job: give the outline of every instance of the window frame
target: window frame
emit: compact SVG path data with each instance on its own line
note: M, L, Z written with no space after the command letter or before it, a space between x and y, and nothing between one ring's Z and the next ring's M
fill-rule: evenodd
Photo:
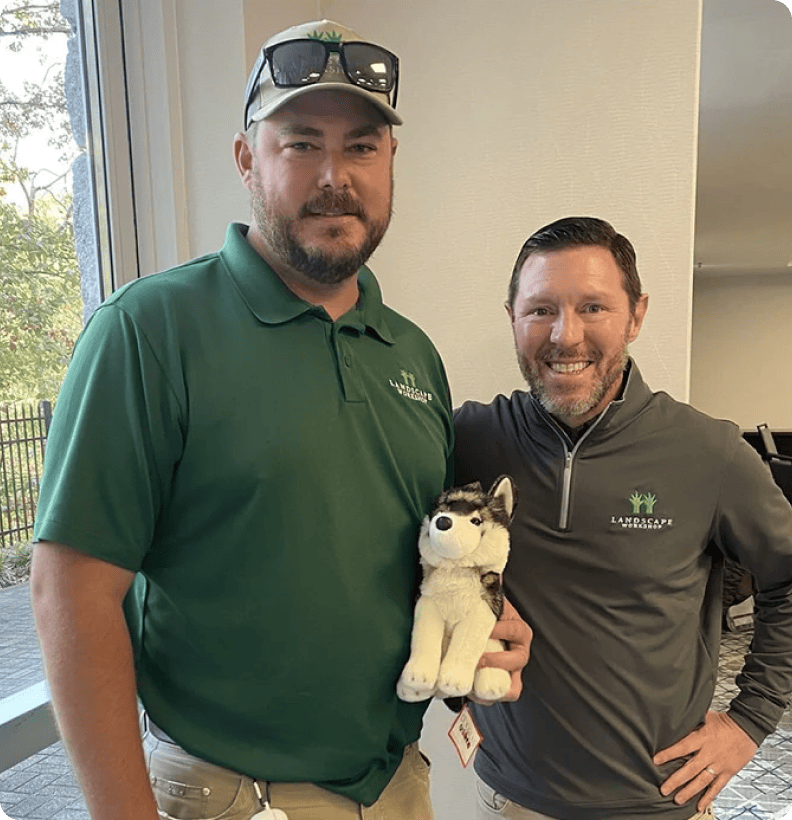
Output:
M87 128L87 139L93 198L97 254L101 280L102 298L106 298L112 291L140 276L140 270L129 122L122 9L120 3L91 0L77 0L77 16Z

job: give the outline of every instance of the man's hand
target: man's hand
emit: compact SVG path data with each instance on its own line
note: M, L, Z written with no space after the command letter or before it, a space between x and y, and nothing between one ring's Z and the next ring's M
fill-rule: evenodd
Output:
M697 805L698 812L703 812L731 778L749 762L758 749L757 744L725 713L708 711L704 724L670 747L657 753L652 761L658 766L675 759L693 756L661 785L660 790L664 797L676 791L674 801L681 805L703 791Z
M507 642L507 651L483 653L477 668L498 668L507 670L511 676L511 688L501 701L515 701L519 699L522 689L522 671L529 659L532 630L522 619L509 601L504 598L504 606L500 618L496 623L491 634L492 639ZM493 701L482 701L470 696L468 697L476 702L488 705Z

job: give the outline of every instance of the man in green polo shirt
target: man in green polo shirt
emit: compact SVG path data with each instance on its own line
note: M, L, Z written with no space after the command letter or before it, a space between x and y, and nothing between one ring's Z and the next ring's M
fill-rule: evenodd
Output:
M95 312L78 342L53 418L37 521L31 591L58 722L94 820L155 820L160 816L237 820L283 817L430 819L426 766L416 746L425 705L400 702L394 686L407 655L417 566L416 540L420 519L449 478L453 425L448 387L439 354L419 328L383 305L377 281L364 264L387 230L391 212L397 57L337 24L324 21L295 27L268 40L251 75L245 99L245 131L233 139L237 169L252 198L252 225L230 225L222 250L118 290ZM514 675L527 659L528 628L513 619L498 626L518 647L502 655ZM143 704L143 745L138 726L137 696Z

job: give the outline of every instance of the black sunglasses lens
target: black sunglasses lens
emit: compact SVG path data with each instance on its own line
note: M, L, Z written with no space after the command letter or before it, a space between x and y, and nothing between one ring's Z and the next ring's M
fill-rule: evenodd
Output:
M307 40L301 40L276 45L271 52L271 65L273 80L277 85L288 86L297 86L315 83L322 77L327 61L327 52L322 42Z
M393 89L395 77L395 64L393 56L389 53L378 47L363 43L350 42L344 44L344 57L349 78L353 83L370 90L388 93Z

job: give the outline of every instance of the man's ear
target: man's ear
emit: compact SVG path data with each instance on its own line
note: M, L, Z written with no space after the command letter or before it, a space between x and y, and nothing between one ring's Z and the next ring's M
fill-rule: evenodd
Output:
M394 137L393 136L391 140L392 148L392 157L395 156L396 151L398 146L398 140Z
M506 302L505 304L504 302L504 307L509 317L510 323L513 324L514 320L513 310L508 302Z
M632 326L628 337L631 344L638 336L648 309L648 302L649 298L648 294L644 293L639 297L632 315Z
M233 145L233 153L235 165L241 180L245 187L249 188L253 167L253 152L245 134L239 132L235 134Z

